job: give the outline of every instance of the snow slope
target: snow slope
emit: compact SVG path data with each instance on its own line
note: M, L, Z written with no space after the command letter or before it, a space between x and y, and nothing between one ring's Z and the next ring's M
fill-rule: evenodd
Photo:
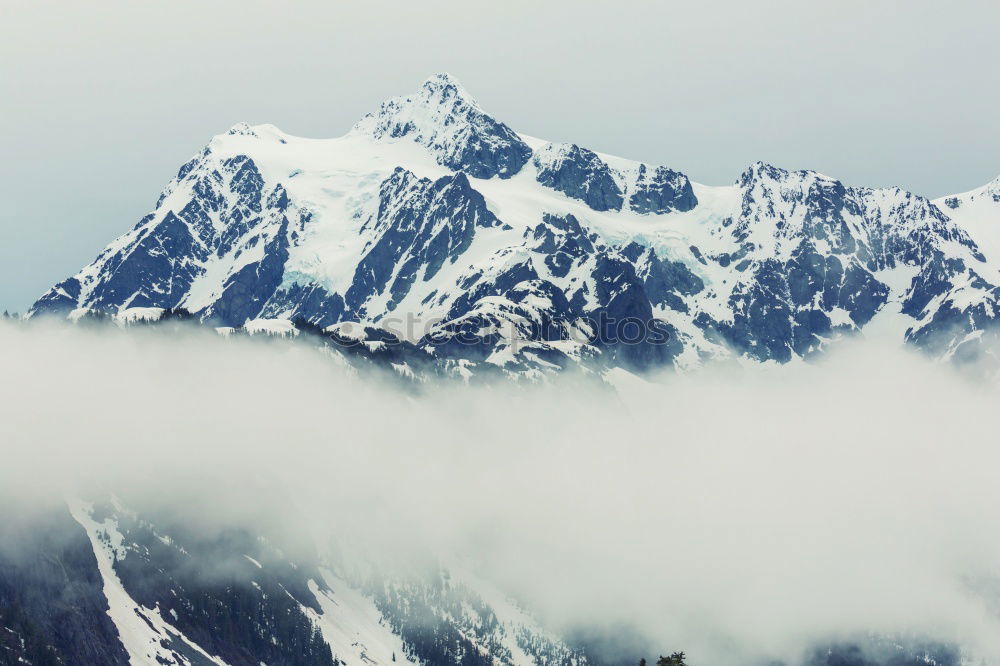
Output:
M162 523L154 517L133 512L113 496L108 502L90 503L76 499L68 500L70 515L84 529L95 556L110 618L133 666L238 666L274 663L317 665L375 666L460 663L462 651L474 650L484 662L517 666L549 663L555 658L572 666L585 666L587 660L509 601L499 590L468 574L443 587L450 574L437 571L389 575L382 570L376 578L348 578L328 566L309 560L291 561L265 534L189 530L182 524Z

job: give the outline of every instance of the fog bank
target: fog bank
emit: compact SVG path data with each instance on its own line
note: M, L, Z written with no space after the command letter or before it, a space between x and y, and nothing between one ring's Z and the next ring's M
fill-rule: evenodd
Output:
M996 576L1000 553L1000 493L994 479L1000 458L995 433L996 389L967 383L946 369L901 351L858 343L833 352L820 363L755 370L712 370L650 382L618 374L618 395L566 378L547 386L503 388L435 387L415 396L381 380L353 374L314 348L284 340L223 339L201 330L169 334L155 328L120 331L4 324L0 328L3 375L0 422L4 454L0 483L19 502L6 508L19 513L80 489L109 488L217 521L243 525L296 521L324 548L334 540L405 557L430 549L444 559L470 562L557 627L630 625L655 644L685 649L695 666L777 658L794 660L813 643L872 632L922 635L959 643L989 660L1000 660L1000 622L973 582ZM257 501L277 487L298 509Z

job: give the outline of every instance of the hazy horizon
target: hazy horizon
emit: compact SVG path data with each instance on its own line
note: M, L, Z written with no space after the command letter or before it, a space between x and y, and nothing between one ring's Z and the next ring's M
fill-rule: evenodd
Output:
M101 15L80 4L0 2L1 90L6 103L2 133L7 157L0 166L3 242L0 246L0 309L23 311L49 286L72 274L152 208L159 191L183 163L212 137L237 122L271 123L296 136L337 137L385 98L411 92L430 74L448 70L495 116L522 133L670 166L705 184L731 184L748 164L760 160L791 169L813 169L856 185L896 185L932 197L973 189L1000 175L1000 136L995 118L1000 92L987 63L1000 61L996 32L1000 5L970 0L945 6L929 2L844 2L823 6L780 1L761 7L728 2L690 4L625 2L612 7L581 7L575 3L465 3L460 12L443 2L393 7L311 3L289 12L284 5L178 2L166 7L109 1Z

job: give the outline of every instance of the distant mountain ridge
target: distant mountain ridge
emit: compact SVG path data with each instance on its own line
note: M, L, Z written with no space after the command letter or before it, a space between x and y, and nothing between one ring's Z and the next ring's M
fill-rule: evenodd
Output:
M590 370L692 368L718 358L780 363L817 354L838 339L858 333L916 346L942 359L992 359L1000 310L1000 179L978 190L933 201L897 188L857 188L811 171L790 171L755 162L731 186L702 186L673 168L610 157L573 144L555 144L521 135L488 114L454 78L441 73L428 79L415 94L388 100L336 140L294 138L269 125L238 125L214 139L168 183L153 210L78 273L54 286L35 303L29 314L77 315L90 309L128 317L130 312L184 309L217 326L236 327L262 320L292 320L323 328L354 321L367 331L403 320L417 322L411 343L429 362L522 375L578 366Z

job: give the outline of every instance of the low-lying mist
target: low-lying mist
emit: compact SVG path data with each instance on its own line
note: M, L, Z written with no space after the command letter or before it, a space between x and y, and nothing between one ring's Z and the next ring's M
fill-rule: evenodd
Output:
M558 628L627 626L652 644L686 651L693 666L798 658L814 644L875 632L957 642L988 661L1000 660L1000 620L974 582L1000 574L1000 449L997 445L997 390L960 379L947 368L902 351L858 341L833 352L818 363L664 376L653 382L620 375L617 394L567 376L548 385L477 388L444 385L413 395L383 380L356 375L312 347L286 340L224 339L206 331L110 330L4 323L0 328L3 379L0 424L4 512L21 513L86 487L120 489L200 519L251 527L268 521L297 522L322 545L332 538L400 556L430 550L445 558L463 558ZM288 495L296 511L259 501L275 486Z

